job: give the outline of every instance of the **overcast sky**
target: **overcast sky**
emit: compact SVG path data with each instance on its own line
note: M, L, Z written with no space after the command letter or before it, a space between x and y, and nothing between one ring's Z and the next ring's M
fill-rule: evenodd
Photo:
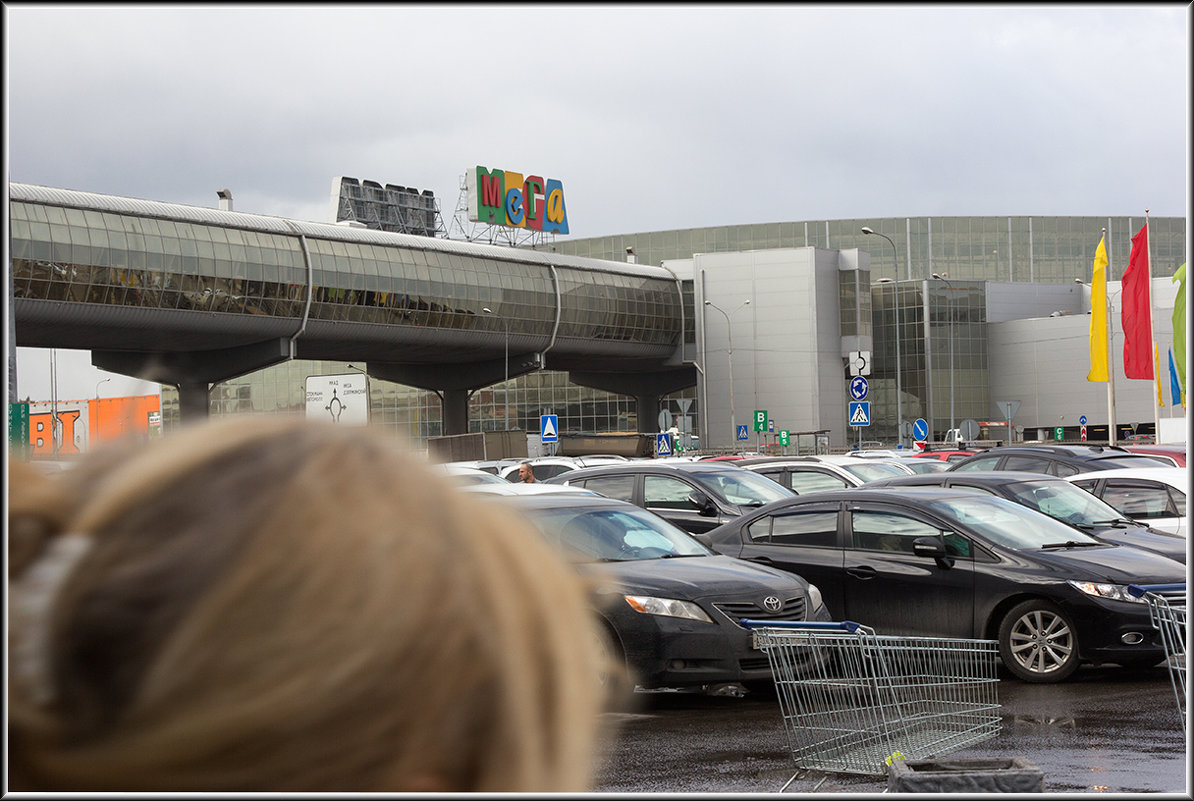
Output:
M942 6L640 6L636 5L82 6L8 4L5 9L7 164L11 181L216 208L216 189L232 190L235 210L327 222L332 179L341 175L433 190L450 226L464 173L478 165L562 180L572 238L668 229L777 221L932 215L1186 215L1189 188L1190 10L1186 5Z

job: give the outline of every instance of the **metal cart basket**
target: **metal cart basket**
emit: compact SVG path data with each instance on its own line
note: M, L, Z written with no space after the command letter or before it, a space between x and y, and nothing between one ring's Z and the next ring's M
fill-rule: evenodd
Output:
M1128 585L1128 593L1145 601L1148 605L1152 626L1157 629L1164 649L1169 673L1176 700L1178 712L1184 730L1188 728L1188 716L1186 702L1186 583L1177 584Z
M797 768L881 776L892 759L924 759L943 755L994 737L1000 731L997 696L997 642L984 640L878 635L870 628L854 622L794 622L741 619L742 626L752 629L755 645L767 653L790 746Z

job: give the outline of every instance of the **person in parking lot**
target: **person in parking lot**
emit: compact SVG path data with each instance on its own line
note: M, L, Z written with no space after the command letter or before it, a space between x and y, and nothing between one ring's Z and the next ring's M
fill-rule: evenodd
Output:
M10 465L9 787L16 791L197 792L579 792L589 787L605 697L599 683L607 675L585 585L524 520L460 493L376 431L282 417L212 421L142 445L131 441L92 452L69 471L51 477Z
M535 481L531 463L529 462L523 462L519 467L519 481L522 483L534 483Z

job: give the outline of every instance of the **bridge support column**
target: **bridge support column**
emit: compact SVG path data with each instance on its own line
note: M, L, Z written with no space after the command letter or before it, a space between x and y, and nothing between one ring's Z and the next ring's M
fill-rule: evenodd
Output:
M179 408L180 422L184 424L208 418L210 409L209 396L210 385L205 381L182 381L176 385L179 393Z
M449 389L442 392L442 406L443 434L447 436L468 433L468 404L472 391L463 389Z
M92 351L92 364L104 370L162 384L175 385L179 390L180 419L183 423L206 418L209 414L209 385L280 363L293 358L293 342L288 338L278 338L230 348L202 351L181 351L156 353L113 351Z
M678 368L669 369L665 368L652 372L633 373L621 372L569 372L569 381L576 384L635 397L637 410L637 428L639 433L649 433L657 431L657 417L662 396L696 384L696 369L691 365L685 365Z

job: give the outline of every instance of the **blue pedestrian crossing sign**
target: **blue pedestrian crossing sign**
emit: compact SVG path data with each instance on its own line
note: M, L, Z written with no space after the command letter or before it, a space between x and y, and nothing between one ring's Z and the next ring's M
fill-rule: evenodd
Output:
M558 415L541 415L541 440L543 443L558 442Z
M672 455L672 447L670 434L664 433L658 433L656 436L656 446L655 453L656 457L666 457Z
M869 402L865 401L849 402L849 425L854 427L861 426L869 426L870 422L869 406Z
M913 425L913 434L915 441L922 442L926 441L928 434L928 423L922 418L917 418Z
M748 439L748 427L744 424L737 426L737 440L744 441Z
M852 398L857 401L862 401L868 396L869 387L867 379L860 375L852 378L849 384L849 390Z

